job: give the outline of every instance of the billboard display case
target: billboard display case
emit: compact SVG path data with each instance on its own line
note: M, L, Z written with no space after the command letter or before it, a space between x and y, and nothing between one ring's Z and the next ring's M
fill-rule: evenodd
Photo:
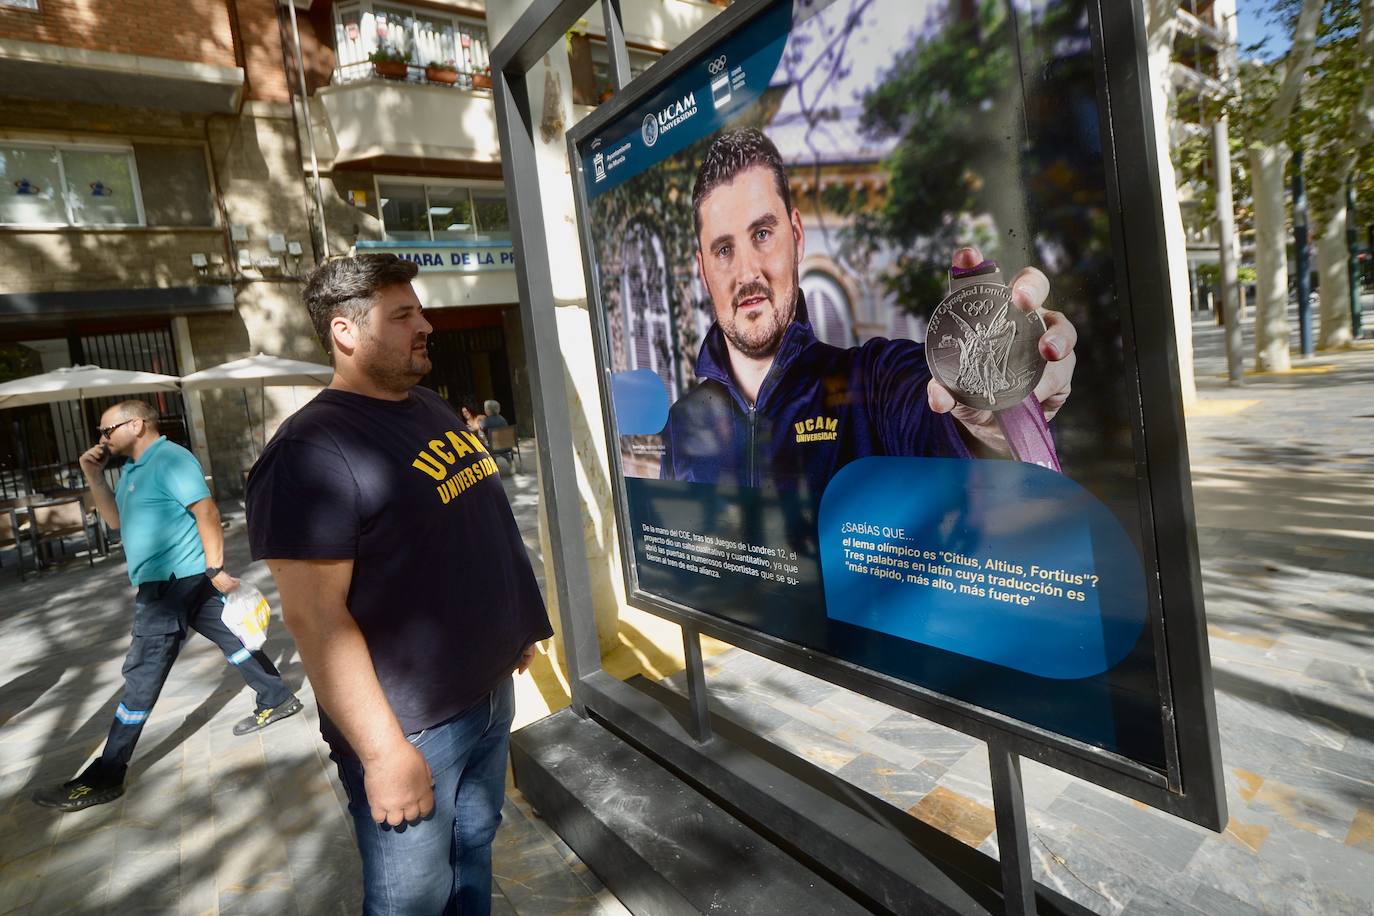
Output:
M1224 817L1158 195L1138 8L1080 0L787 0L738 3L569 132L628 594L633 604L1059 767L1217 830Z

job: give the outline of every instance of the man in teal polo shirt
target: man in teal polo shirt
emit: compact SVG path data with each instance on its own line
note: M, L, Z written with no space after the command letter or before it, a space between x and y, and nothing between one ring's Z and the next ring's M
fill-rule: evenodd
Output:
M224 545L219 513L206 485L200 464L189 451L159 435L156 410L144 401L129 400L107 409L100 422L99 443L81 456L80 464L105 524L120 530L131 582L137 588L131 644L124 666L125 688L101 756L74 780L36 791L32 799L39 804L71 812L120 797L129 759L189 628L211 639L257 694L257 711L234 726L236 736L256 731L303 708L264 653L247 649L222 621L223 596L241 584L224 569ZM113 494L101 474L112 454L130 458Z

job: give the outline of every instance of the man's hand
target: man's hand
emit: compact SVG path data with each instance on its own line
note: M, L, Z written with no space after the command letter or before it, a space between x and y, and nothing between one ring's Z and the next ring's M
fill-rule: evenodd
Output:
M241 581L231 575L225 570L221 570L218 574L211 579L212 585L222 594L228 594L234 591L240 587Z
M413 823L429 815L434 807L432 774L422 752L403 739L391 744L383 754L364 763L364 786L371 808L371 816L376 823L397 827L404 823Z
M97 444L80 455L79 464L85 476L90 477L98 475L103 469L109 460L111 453L108 447L102 444Z
M1047 327L1039 342L1039 351L1047 361L1044 372L1033 393L1041 405L1046 421L1051 420L1069 397L1076 358L1074 352L1077 336L1075 326L1061 313L1043 308L1050 291L1048 278L1038 269L1027 266L1011 281L1012 301L1020 310L1038 312ZM946 387L933 378L928 385L928 401L933 412L951 413L973 440L994 454L1006 455L1009 450L992 411L980 410L958 403ZM964 269L975 267L984 260L977 248L960 248L954 255L953 266Z
M527 671L537 652L537 643L530 643L523 651L517 669L517 673L523 674Z

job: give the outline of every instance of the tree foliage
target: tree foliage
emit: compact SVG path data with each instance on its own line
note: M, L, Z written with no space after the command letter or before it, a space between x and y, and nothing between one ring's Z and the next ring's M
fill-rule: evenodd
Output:
M883 280L901 309L927 315L946 292L950 254L959 246L972 243L1010 269L1037 263L1055 275L1055 297L1089 306L1110 295L1098 270L1111 261L1110 241L1103 189L1106 184L1086 14L1079 0L1043 4L1032 15L1000 0L952 0L941 7L920 38L895 58L883 79L864 98L860 128L871 142L896 141L882 164L887 183L876 201L866 190L829 188L823 203L851 220L841 236L853 262L872 261L880 251L892 254L894 267Z
M861 129L870 139L899 139L883 165L887 177L886 192L875 205L866 193L842 187L829 188L824 201L828 208L853 218L844 240L859 261L871 260L881 248L896 251L895 269L885 282L901 308L913 313L928 312L944 293L950 253L961 244L978 241L990 257L998 256L997 238L989 233L989 223L977 224L977 216L990 213L992 227L1013 223L1011 215L998 213L997 183L1008 180L1004 150L988 136L988 125L1017 125L1021 120L1014 24L1003 2L984 2L978 6L953 2L930 33L896 57L886 78L864 97Z
M1302 143L1306 151L1306 178L1314 223L1327 219L1331 201L1344 187L1347 178L1352 172L1368 176L1374 173L1374 138L1361 136L1353 128L1357 108L1367 100L1366 86L1374 77L1374 62L1360 46L1361 12L1359 0L1327 0L1318 37L1318 49L1310 66L1302 106L1293 119L1290 128L1293 143Z
M1361 0L1325 0L1318 28L1315 52L1305 73L1300 103L1280 128L1280 136L1290 148L1304 150L1303 172L1314 226L1324 218L1336 192L1343 187L1348 174L1354 177L1357 200L1374 205L1374 142L1353 145L1352 124L1366 85L1374 78L1374 60L1360 49ZM1229 120L1233 192L1237 231L1243 235L1254 230L1250 180L1244 149L1263 142L1266 119L1279 94L1285 55L1264 42L1241 49L1242 55L1224 96L1203 102L1200 111L1204 126L1224 114ZM1212 140L1208 130L1189 134L1174 150L1174 162L1180 176L1190 182L1195 205L1188 214L1191 229L1211 227L1216 219ZM1266 16L1292 36L1302 5L1301 0L1272 0Z

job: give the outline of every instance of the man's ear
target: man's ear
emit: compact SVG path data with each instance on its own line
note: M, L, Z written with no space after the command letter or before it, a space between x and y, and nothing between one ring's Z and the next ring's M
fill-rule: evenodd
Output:
M695 262L699 279L707 291L708 297L711 296L711 292L709 282L704 269L704 264L702 252L699 245L695 252Z
M796 259L799 265L805 254L805 234L799 209L794 207L791 211L790 216L790 222L796 248Z
M357 346L357 327L352 321L341 315L332 318L329 325L336 352L352 353Z

